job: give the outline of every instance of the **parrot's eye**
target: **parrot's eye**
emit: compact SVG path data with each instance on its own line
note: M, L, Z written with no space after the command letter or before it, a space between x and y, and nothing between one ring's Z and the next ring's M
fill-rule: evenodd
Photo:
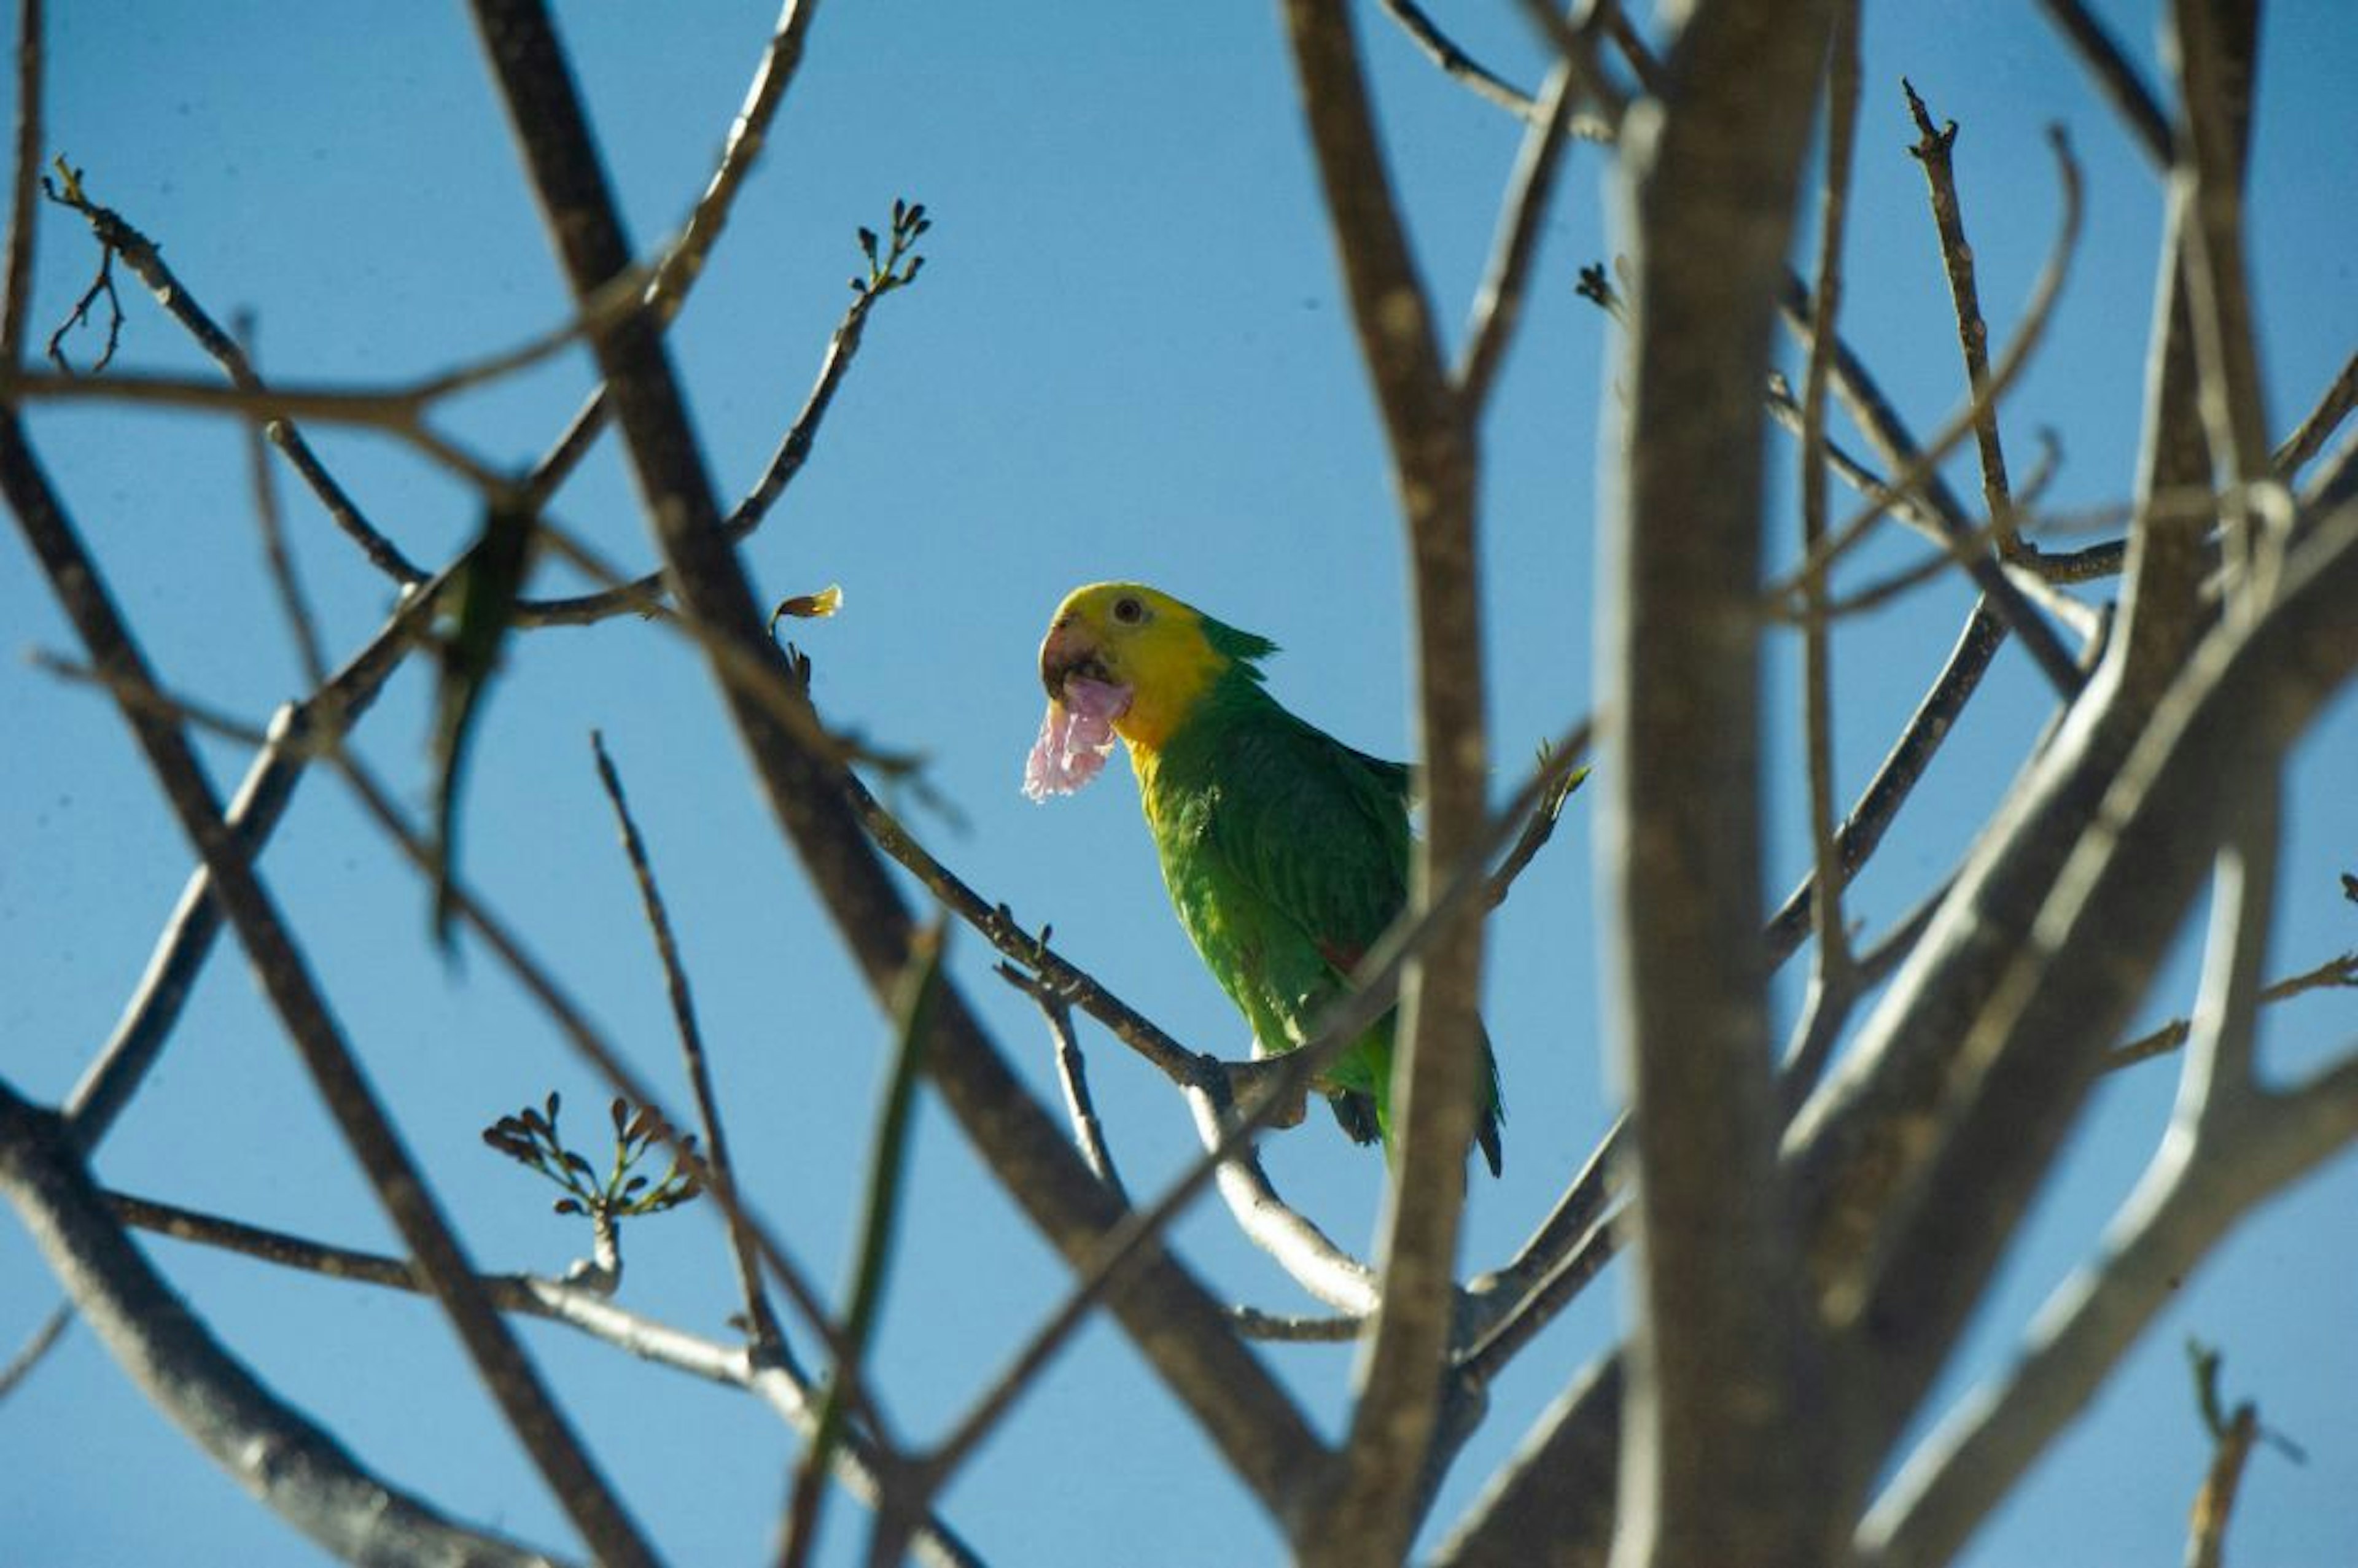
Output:
M1112 610L1113 618L1118 622L1126 624L1136 624L1145 620L1145 609L1141 600L1134 597L1124 597L1116 600Z

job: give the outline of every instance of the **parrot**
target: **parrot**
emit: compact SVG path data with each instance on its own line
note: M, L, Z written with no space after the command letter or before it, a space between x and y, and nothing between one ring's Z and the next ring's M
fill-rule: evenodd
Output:
M1251 1027L1256 1055L1277 1054L1303 1044L1325 1007L1347 990L1351 970L1406 905L1410 867L1410 770L1338 741L1284 708L1267 691L1261 664L1278 646L1140 582L1101 582L1074 589L1056 609L1038 654L1049 710L1027 762L1024 793L1036 802L1077 790L1099 773L1117 740L1127 747L1172 906L1205 965ZM1336 1058L1315 1084L1355 1143L1391 1142L1390 1081L1396 1014L1389 1012ZM1475 1140L1494 1176L1503 1169L1497 1059L1485 1034L1486 1101Z

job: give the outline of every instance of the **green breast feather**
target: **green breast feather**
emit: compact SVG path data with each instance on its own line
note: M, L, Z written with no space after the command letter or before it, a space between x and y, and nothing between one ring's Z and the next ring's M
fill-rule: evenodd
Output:
M1408 769L1347 747L1283 709L1240 665L1221 677L1160 751L1145 803L1168 890L1182 924L1215 978L1248 1019L1261 1054L1287 1051L1306 1039L1325 1005L1344 990L1348 972L1404 908L1409 875ZM1318 1082L1344 1128L1358 1142L1390 1137L1389 1096L1394 1018L1388 1014L1339 1057ZM1494 1174L1500 1167L1496 1065L1488 1062L1489 1098L1477 1139Z

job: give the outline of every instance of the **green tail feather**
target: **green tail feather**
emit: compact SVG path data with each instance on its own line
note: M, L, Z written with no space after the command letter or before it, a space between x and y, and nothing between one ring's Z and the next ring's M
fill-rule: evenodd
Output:
M1389 1050L1384 1071L1374 1076L1375 1092L1346 1088L1328 1094L1328 1103L1338 1123L1355 1142L1361 1144L1380 1141L1389 1152L1392 1131L1389 1103ZM1475 1141L1494 1179L1502 1175L1503 1163L1502 1136L1503 1103L1495 1053L1485 1028L1483 1034L1484 1059L1487 1073L1488 1100L1476 1131Z

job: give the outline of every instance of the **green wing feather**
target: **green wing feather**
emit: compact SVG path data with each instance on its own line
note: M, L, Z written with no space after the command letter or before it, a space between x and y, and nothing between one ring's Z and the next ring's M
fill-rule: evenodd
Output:
M1347 747L1282 708L1238 667L1206 694L1197 713L1162 748L1148 804L1168 888L1182 922L1210 970L1249 1021L1262 1051L1283 1051L1302 1043L1325 1005L1345 989L1348 973L1406 903L1411 849L1408 769ZM1320 1081L1341 1124L1359 1142L1390 1136L1389 1099L1393 1021L1389 1014L1336 1061ZM1496 1067L1479 1141L1494 1173L1499 1167Z

